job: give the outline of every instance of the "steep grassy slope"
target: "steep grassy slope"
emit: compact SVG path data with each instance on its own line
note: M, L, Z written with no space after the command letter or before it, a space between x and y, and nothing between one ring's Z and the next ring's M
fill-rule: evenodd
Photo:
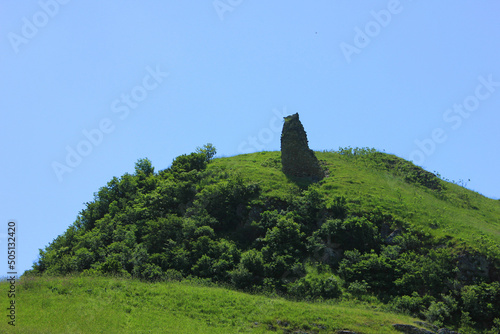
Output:
M332 205L336 197L343 196L347 201L349 209L352 213L380 213L386 216L388 220L406 220L437 237L462 239L471 247L476 247L496 257L500 257L500 201L491 199L452 183L435 178L432 182L436 183L440 189L433 189L419 183L419 178L411 171L419 169L410 163L395 156L369 150L352 150L348 149L337 152L316 152L317 157L322 161L329 172L329 177L321 181L319 189ZM305 180L289 179L281 171L280 152L260 152L215 160L208 168L225 167L237 171L248 180L258 183L268 196L286 200L310 184ZM433 177L427 174L423 177L424 181Z
M273 298L243 293L216 287L205 287L194 284L173 282L149 283L128 279L93 277L36 278L30 277L18 281L16 302L17 308L17 320L14 328L5 321L0 322L0 332L7 333L45 334L108 333L281 333L298 331L303 332L334 333L338 330L347 329L362 333L398 333L392 328L392 324L414 324L415 319L406 316L387 313L374 307L355 306L344 303L311 303L287 301L281 298ZM6 294L2 293L0 297L0 305L7 305ZM3 281L0 285L0 291L7 291L7 284Z

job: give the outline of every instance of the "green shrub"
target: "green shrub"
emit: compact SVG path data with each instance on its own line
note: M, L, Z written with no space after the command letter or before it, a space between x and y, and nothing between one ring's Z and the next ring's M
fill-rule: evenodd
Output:
M256 278L241 262L235 269L230 272L231 281L237 288L242 289L248 289L252 287L256 282Z
M288 283L288 292L293 295L300 298L311 299L323 298L324 299L331 299L340 297L342 293L339 281L333 276L309 276L309 275L299 279L292 283Z
M397 268L395 265L395 261L375 253L368 253L362 254L357 250L345 251L345 258L340 262L338 272L341 277L347 282L366 281L376 292L386 294L395 293L393 281L395 280L397 273Z
M166 280L171 281L182 281L184 278L183 274L179 271L174 269L169 269L165 271L164 276Z
M419 315L430 306L431 303L436 299L428 295L422 297L415 291L411 296L409 295L400 296L393 298L390 304L393 309L400 312L406 312L410 314L418 316Z
M500 307L500 283L494 282L490 284L484 283L477 285L465 286L461 291L461 295L463 306L463 311L469 313L473 321L480 323L485 327L493 325L494 319L499 317Z
M118 254L111 254L111 255L107 257L105 262L100 265L99 268L103 273L112 274L117 274L123 271L123 266L120 260L120 255Z
M160 281L165 279L165 275L161 268L157 265L150 263L146 263L148 264L145 264L141 273L140 276L142 278L149 281Z
M360 297L366 294L367 294L371 287L369 285L366 281L357 281L350 283L347 289L347 291L351 294L356 297Z
M394 282L399 294L409 294L416 291L422 294L428 294L437 296L446 291L452 284L454 277L453 269L455 268L453 257L446 248L437 250L431 250L423 254L419 254L413 251L403 253L396 261L398 267L401 274Z
M84 247L79 249L75 252L76 259L76 263L77 271L81 272L82 271L86 269L89 269L94 259L93 253L88 250L88 249Z
M206 255L202 255L198 260L193 266L192 269L192 273L200 277L206 278L210 278L212 277L213 269L213 261L210 257Z
M262 253L254 249L251 249L241 255L241 265L251 273L256 276L264 276L264 263Z
M207 156L201 152L199 153L192 153L188 155L184 154L174 159L170 168L169 169L172 173L177 174L189 172L195 170L201 171L205 169L207 165Z
M437 302L433 301L427 310L424 311L423 314L428 322L432 323L438 327L442 327L445 322L450 319L452 311L449 306L442 302Z

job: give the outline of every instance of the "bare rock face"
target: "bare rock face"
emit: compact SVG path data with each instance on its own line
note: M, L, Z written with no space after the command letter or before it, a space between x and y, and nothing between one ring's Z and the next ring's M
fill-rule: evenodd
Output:
M319 163L319 162L314 153L308 146L307 136L303 126L300 121L298 113L286 117L281 136L281 152L282 170L286 175L298 177L309 177L315 180L319 180L323 178L325 174Z

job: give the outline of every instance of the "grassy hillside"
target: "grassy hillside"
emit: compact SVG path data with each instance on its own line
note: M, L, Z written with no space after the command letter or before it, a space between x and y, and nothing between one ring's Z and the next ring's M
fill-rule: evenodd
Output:
M369 149L346 148L329 152L315 152L327 176L319 182L286 176L282 171L280 152L264 152L214 159L215 149L209 144L193 153L177 157L169 168L156 172L148 159L137 160L134 173L114 178L98 190L74 223L40 253L40 258L26 277L48 277L82 273L87 276L112 275L152 282L200 279L241 291L265 294L276 294L297 300L329 300L330 306L362 300L398 312L412 315L440 327L445 326L471 333L494 333L500 329L500 201L494 200L449 182L401 158ZM297 328L306 328L308 320L296 324L297 314L291 318L283 313L274 320L284 317ZM329 328L354 327L360 320L330 323ZM247 321L273 325L271 320L255 320L243 317ZM182 285L175 285L175 289L190 289ZM248 326L242 319L236 326ZM223 327L226 321L213 321ZM301 308L321 306L305 304Z
M439 189L430 188L420 183L418 176L412 177L419 168L401 158L367 149L348 149L335 152L316 152L317 157L322 161L329 172L329 177L321 181L318 189L330 203L337 197L342 196L346 198L350 212L362 213L379 212L395 219L406 220L438 237L449 237L464 240L468 245L486 250L500 257L500 200L494 200L450 182L444 181L435 177L433 181L439 185ZM287 178L281 171L280 152L259 152L214 160L209 168L223 167L237 171L247 179L260 185L267 196L285 200L294 194L299 194L301 189L309 185L308 181Z
M351 330L360 333L399 333L393 329L392 324L414 324L415 319L405 316L384 312L376 307L360 306L340 302L332 303L312 303L287 301L281 298L252 295L216 287L204 287L199 285L179 282L146 283L130 279L91 277L68 277L59 278L25 278L18 283L17 312L17 320L15 329L4 321L0 322L0 333L50 334L97 333L277 333L296 332L334 333L338 330ZM6 294L1 294L0 304L7 305ZM6 282L1 282L0 291L7 291Z

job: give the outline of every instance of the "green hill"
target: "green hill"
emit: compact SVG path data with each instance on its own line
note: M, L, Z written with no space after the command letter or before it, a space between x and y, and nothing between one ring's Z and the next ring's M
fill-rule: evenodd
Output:
M437 237L463 239L469 246L492 252L498 259L500 251L500 200L494 200L464 188L454 183L447 182L401 158L369 149L357 149L345 148L335 152L316 152L317 156L324 164L330 176L322 181L316 189L320 192L328 206L339 197L345 197L349 212L359 215L369 214L385 216L388 223L395 220L406 221ZM289 198L291 194L296 194L309 185L306 180L289 180L281 171L280 152L260 152L215 160L209 168L220 167L237 171L247 180L259 183L265 196L283 199Z
M247 330L252 321L273 326L272 321L288 321L297 331L329 333L342 328L366 333L389 332L376 327L389 324L383 317L394 317L393 313L373 314L373 322L361 320L331 320L325 330L311 328L312 318L294 321L302 307L323 307L335 313L335 307L342 307L344 312L361 312L355 308L348 311L346 305L359 302L396 312L411 314L439 327L461 328L463 332L498 332L500 323L500 203L442 179L398 157L368 149L347 149L315 153L327 176L317 183L308 178L287 177L281 170L280 152L264 152L214 159L215 149L209 144L194 153L177 157L168 169L156 173L149 159L138 160L135 173L114 178L98 191L68 230L40 252L40 259L25 276L36 281L59 275L81 273L85 276L119 275L124 278L139 279L146 283L122 283L158 289L202 290L183 283L159 283L149 286L147 282L170 282L174 280L202 280L242 291L267 295L272 294L295 300L324 301L317 304L295 304L283 301L294 315L287 315L287 310L263 321L239 315L231 332ZM242 298L265 298L226 291ZM33 289L33 299L41 298L44 292ZM366 329L358 327L362 323L371 323ZM226 318L217 328L226 326ZM103 284L114 284L102 279Z
M347 329L361 333L399 333L393 329L392 324L406 324L415 325L415 320L407 316L385 312L380 306L357 305L349 302L321 303L293 302L282 298L248 294L218 287L203 286L198 283L176 282L164 282L148 283L130 279L80 276L68 276L66 277L24 278L18 283L17 314L16 326L12 327L5 321L0 322L0 332L35 334L110 333L255 333L295 332L300 333L334 333L338 330ZM0 283L0 288L6 292L6 283ZM5 295L1 294L2 305L7 305L4 301Z

